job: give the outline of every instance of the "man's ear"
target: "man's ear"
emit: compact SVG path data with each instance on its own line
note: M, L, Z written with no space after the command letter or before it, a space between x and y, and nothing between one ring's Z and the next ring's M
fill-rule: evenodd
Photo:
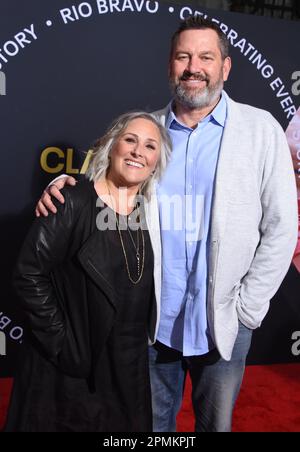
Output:
M230 57L226 57L223 64L223 80L224 82L228 80L232 65L232 62Z

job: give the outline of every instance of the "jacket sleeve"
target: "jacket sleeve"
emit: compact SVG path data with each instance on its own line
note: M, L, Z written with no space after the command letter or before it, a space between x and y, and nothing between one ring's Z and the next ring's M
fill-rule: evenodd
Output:
M237 306L238 315L243 324L252 329L259 327L269 308L270 299L274 296L282 282L290 265L297 242L298 228L297 198L295 178L290 152L284 132L277 122L273 119L272 129L269 148L266 154L261 192L262 218L260 226L260 242L248 273L243 279Z
M73 226L76 220L75 215L74 203L67 190L64 190L65 204L56 203L57 214L50 213L47 217L36 218L24 242L19 255L13 277L13 283L27 319L34 342L46 358L52 362L64 372L76 376L84 376L86 366L78 357L74 335L68 325L68 318L64 311L63 304L57 297L53 277L53 270L59 268L66 256L70 242Z

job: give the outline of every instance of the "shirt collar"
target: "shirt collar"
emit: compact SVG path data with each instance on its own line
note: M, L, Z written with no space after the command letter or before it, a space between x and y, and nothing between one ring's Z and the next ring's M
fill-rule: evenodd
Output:
M205 118L200 122L204 121L208 122L210 121L214 121L220 125L220 126L224 127L227 116L227 104L226 99L224 93L222 93L221 99L212 112ZM167 108L168 113L167 114L166 129L170 129L173 123L176 122L179 126L183 127L187 127L180 123L177 118L173 110L173 99L169 104Z

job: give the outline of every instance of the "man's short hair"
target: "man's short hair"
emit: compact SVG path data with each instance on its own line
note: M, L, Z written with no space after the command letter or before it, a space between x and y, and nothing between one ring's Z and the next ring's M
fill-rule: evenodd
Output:
M229 42L227 37L217 24L209 19L205 19L200 16L191 16L183 20L182 20L178 28L172 37L171 44L171 51L170 55L172 56L174 48L175 48L179 35L183 32L187 30L202 30L209 29L214 30L217 34L219 38L219 45L221 53L223 60L229 56Z

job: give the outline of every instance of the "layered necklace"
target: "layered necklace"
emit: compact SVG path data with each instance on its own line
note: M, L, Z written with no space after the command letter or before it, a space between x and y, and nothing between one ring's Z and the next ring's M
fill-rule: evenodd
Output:
M120 228L120 225L118 217L113 207L114 206L113 197L106 179L105 178L105 182L111 201L112 209L115 215L116 224L125 260L126 268L129 279L132 283L132 284L137 285L141 281L143 274L144 269L145 253L145 242L144 237L143 230L141 226L141 221L139 205L137 205L138 212L139 226L137 230L137 239L136 244L133 238L129 225L127 223L127 229L132 243L134 248L137 266L137 273L138 279L134 280L131 274L129 266L128 259L125 248ZM140 251L140 241L139 236L141 235L142 241L142 257Z

